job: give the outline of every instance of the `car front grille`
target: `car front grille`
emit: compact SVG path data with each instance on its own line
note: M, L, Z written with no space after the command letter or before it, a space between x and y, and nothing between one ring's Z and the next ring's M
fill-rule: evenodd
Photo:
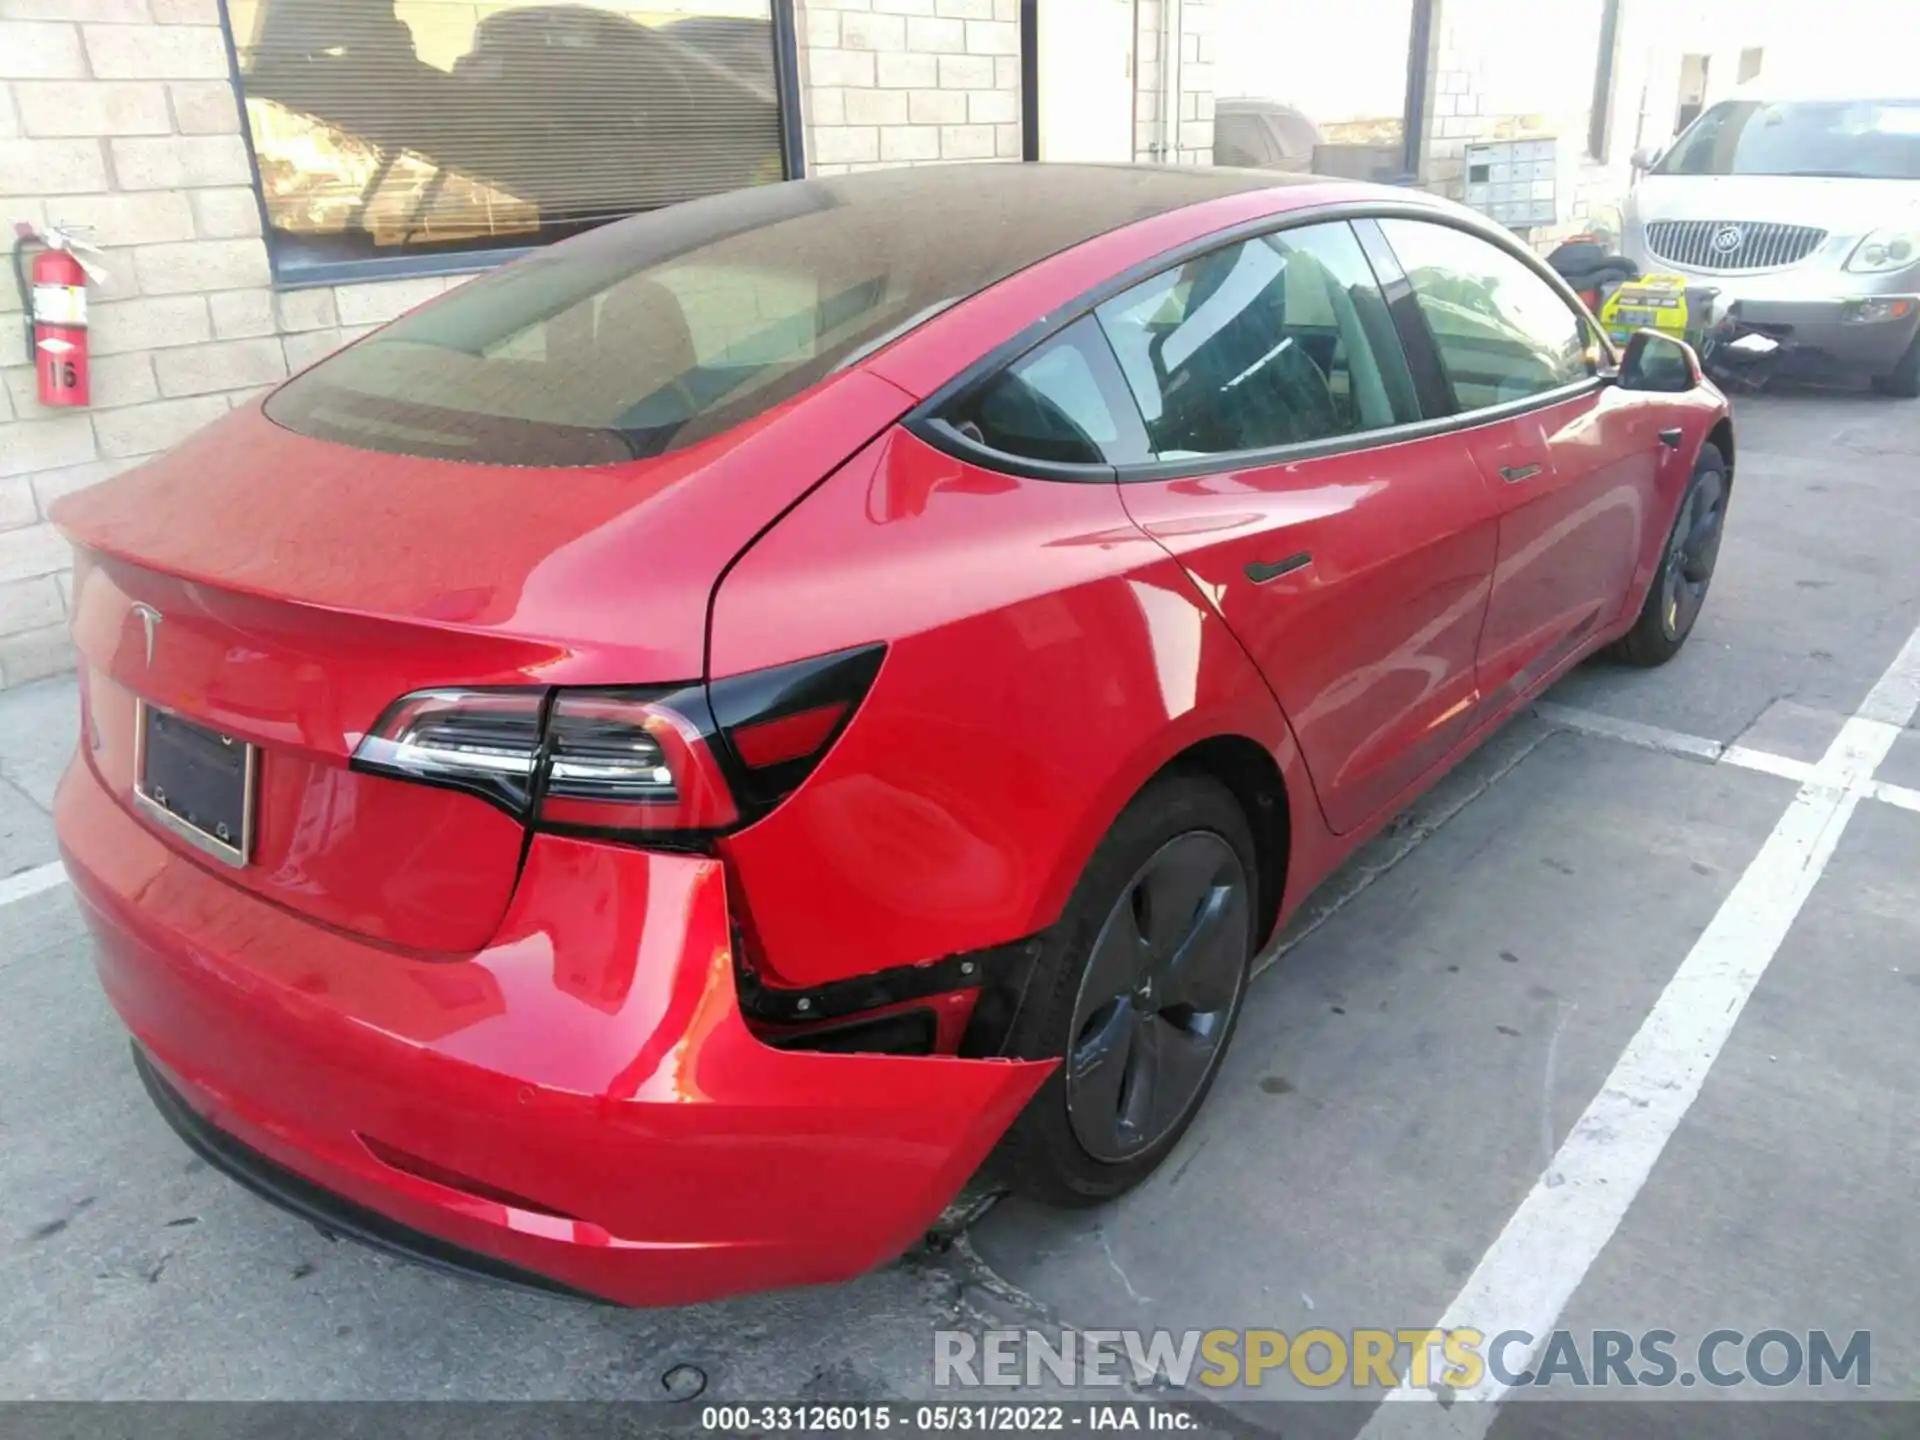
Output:
M1798 263L1813 253L1827 237L1827 231L1811 227L1773 223L1714 220L1652 221L1645 226L1651 253L1663 260L1695 270L1728 271L1779 268Z

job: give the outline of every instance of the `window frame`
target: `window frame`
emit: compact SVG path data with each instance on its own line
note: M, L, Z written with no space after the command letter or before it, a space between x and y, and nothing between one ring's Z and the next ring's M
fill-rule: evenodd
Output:
M301 266L288 273L282 270L246 105L246 92L228 0L217 0L218 21L226 56L226 75L238 113L239 136L247 157L250 183L260 218L262 240L268 255L271 290L283 291L410 278L422 278L481 273L549 247L558 241L503 245L487 249L434 254L379 256ZM774 70L783 181L806 178L795 0L769 0Z
M1402 122L1400 173L1381 182L1397 185L1418 186L1426 172L1427 149L1434 127L1433 101L1440 51L1439 11L1443 0L1410 0L1410 11L1403 52L1404 78L1399 116ZM1023 5L1037 4L1037 0L1022 0ZM1026 116L1035 113L1032 107L1022 111ZM1025 158L1037 158L1037 149Z
M1596 68L1587 139L1588 158L1603 164L1609 160L1614 118L1617 70L1622 38L1622 0L1603 0Z
M1403 101L1403 167L1409 183L1418 184L1425 173L1426 150L1439 52L1440 27L1437 22L1438 0L1413 0L1407 55L1407 73Z
M1410 304L1394 313L1403 326L1402 346L1421 352L1421 364L1432 365L1434 377L1449 399L1452 416L1477 423L1506 418L1554 405L1609 384L1617 375L1620 359L1619 351L1564 281L1517 242L1494 245L1545 281L1569 309L1578 328L1587 336L1589 350L1597 347L1603 363L1584 378L1532 395L1494 405L1468 409L1462 405L1441 357L1440 346L1409 282L1405 282ZM1454 217L1393 215L1382 218L1438 223L1489 242L1496 237L1473 226L1451 222ZM1369 227L1405 279L1405 271L1383 228ZM1405 330L1417 327L1417 339L1410 342ZM1411 352L1408 363L1415 363Z
M1412 202L1353 201L1258 217L1156 254L1076 296L971 363L935 390L901 420L902 427L945 454L993 472L1027 478L1087 483L1160 481L1263 468L1388 446L1475 428L1562 403L1610 384L1618 366L1617 349L1585 312L1575 293L1516 238L1478 218ZM1101 465L1073 465L1027 459L974 443L944 420L944 412L970 392L1073 325L1091 318L1097 307L1172 267L1254 238L1334 221L1351 224L1384 296L1423 411L1422 418L1394 426L1307 442L1168 461L1144 459ZM1374 219L1423 220L1474 235L1517 259L1556 291L1598 348L1602 363L1590 377L1554 390L1478 410L1461 410L1403 270ZM1146 425L1109 345L1112 375L1135 418L1143 447Z

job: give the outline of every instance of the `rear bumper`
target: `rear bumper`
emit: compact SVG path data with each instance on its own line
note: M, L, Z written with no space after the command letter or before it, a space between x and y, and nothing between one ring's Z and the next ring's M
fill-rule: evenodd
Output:
M558 1282L410 1228L321 1187L254 1150L200 1116L135 1041L132 1049L134 1068L156 1109L193 1152L215 1169L271 1203L306 1220L330 1236L344 1235L365 1245L433 1269L583 1300L599 1299Z
M63 853L96 941L101 982L143 1051L143 1077L168 1120L213 1164L326 1227L441 1266L631 1304L669 1304L849 1277L897 1255L929 1226L1050 1071L1044 1063L777 1052L748 1033L735 1002L725 877L717 861L539 836L498 936L466 961L418 960L314 924L242 890L129 814L107 793L82 754L64 777L55 806Z

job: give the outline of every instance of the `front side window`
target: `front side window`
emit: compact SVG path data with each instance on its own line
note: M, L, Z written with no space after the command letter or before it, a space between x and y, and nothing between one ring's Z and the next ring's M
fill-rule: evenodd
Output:
M1920 180L1920 100L1850 100L1783 103L1725 101L1711 108L1656 166L1655 174L1797 176L1901 180Z
M1475 235L1445 225L1385 218L1379 224L1406 273L1460 408L1471 411L1529 398L1590 378L1588 328L1566 300L1522 261Z
M1021 458L1066 465L1103 465L1122 459L1122 417L1117 417L1099 373L1112 362L1102 353L1104 344L1090 320L1083 320L1006 367L972 392L945 418L955 431L978 445Z
M1096 312L1145 421L1151 452L1160 460L1179 460L1312 442L1381 429L1416 418L1410 378L1375 278L1350 227L1336 223L1301 227L1223 247L1170 269L1100 306Z
M320 277L361 262L438 257L545 243L629 214L786 176L770 0L679 0L669 5L612 0L557 4L534 0L227 0L250 143L258 163L273 263L281 278Z

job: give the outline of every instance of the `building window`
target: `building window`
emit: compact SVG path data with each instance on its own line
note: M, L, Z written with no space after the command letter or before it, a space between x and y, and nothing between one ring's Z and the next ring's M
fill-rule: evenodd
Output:
M227 0L226 7L276 279L293 284L472 268L633 213L734 188L784 179L793 170L789 0L607 0L559 4L540 0Z
M1756 47L1743 49L1740 54L1737 77L1739 83L1744 83L1758 77L1762 69L1764 58L1764 49Z
M1350 0L1338 7L1307 0L1222 0L1212 7L1213 78L1216 94L1214 163L1384 181L1408 180L1419 148L1418 127L1426 109L1434 0Z
M1674 127L1675 135L1685 129L1704 111L1712 56L1702 53L1688 53L1681 56L1681 73Z
M1595 161L1608 161L1612 128L1616 69L1620 38L1621 0L1603 0L1594 88L1589 122L1588 153Z

